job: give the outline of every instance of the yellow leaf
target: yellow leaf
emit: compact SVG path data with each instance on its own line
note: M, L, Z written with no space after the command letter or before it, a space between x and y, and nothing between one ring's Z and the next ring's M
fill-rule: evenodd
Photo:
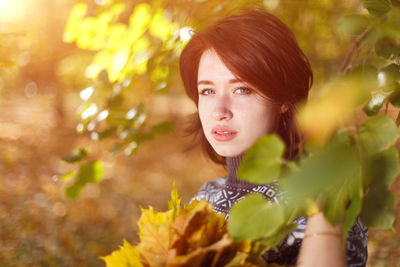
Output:
M127 38L130 34L129 30L127 26L121 23L117 23L115 24L109 25L107 29L107 43L106 47L108 51L113 53L116 52L122 48L126 48L130 46L130 42L128 42L129 39Z
M108 256L102 258L106 263L108 267L143 266L224 266L230 262L233 267L237 263L244 263L244 266L255 266L246 261L248 255L251 251L252 244L250 240L236 245L228 235L224 215L216 213L212 208L211 204L204 201L201 202L195 201L183 209L179 207L181 200L174 184L169 203L169 211L165 212L156 212L151 206L147 209L142 209L142 215L138 222L140 242L136 247L132 247L129 243L124 242L124 247ZM178 212L179 216L175 218L174 210ZM132 261L136 264L129 265ZM236 257L236 261L230 261Z
M174 258L169 262L168 266L224 266L224 263L228 263L229 258L226 257L226 255L222 256L222 252L228 249L234 245L233 241L226 232L221 239L207 247L198 247L189 253L184 255L178 256Z
M317 145L322 145L330 138L338 127L345 125L354 114L355 108L367 100L369 93L372 89L374 84L369 79L353 77L339 80L327 85L326 87L322 89L320 94L311 98L304 106L299 109L299 113L297 115L298 124L308 140Z
M109 255L101 258L102 259L106 262L106 266L109 267L141 267L144 265L141 263L139 251L128 242L125 239L124 242L123 246L121 246L119 250L113 252Z
M125 10L125 4L123 3L117 3L113 5L110 10L113 15L118 16Z
M167 65L158 65L152 72L150 76L150 80L151 78L152 82L157 83L166 79L168 79L167 78L169 74L169 69Z
M128 36L129 36L131 42L133 42L141 37L148 27L151 17L152 9L150 5L146 3L142 3L137 5L136 6L133 13L130 17L129 23L130 25L130 32Z
M168 203L168 209L171 210L172 210L173 215L173 219L174 219L180 215L181 198L180 198L176 187L174 182L173 187L173 188L171 192L171 198L169 202Z
M154 36L160 39L165 42L167 39L171 37L178 28L175 24L170 21L165 15L163 9L158 9L156 13L154 15L151 21L149 28L150 33Z
M173 233L171 227L173 220L173 215L172 211L162 212L155 212L153 208L150 205L149 209L142 209L142 214L138 222L139 230L138 234L140 238L141 242L136 246L140 253L148 264L158 266L166 265L165 264L167 260L169 245L172 238Z
M200 202L191 203L192 206L190 211L182 210L180 216L176 218L172 226L177 234L172 242L172 246L176 251L177 256L187 254L194 249L211 245L221 239L226 232L226 223L222 214L217 214L212 208L211 204L204 201Z
M84 3L79 3L75 5L74 5L67 22L66 27L63 38L63 41L69 43L74 41L77 36L77 32L79 28L80 23L85 15L87 11L87 5Z

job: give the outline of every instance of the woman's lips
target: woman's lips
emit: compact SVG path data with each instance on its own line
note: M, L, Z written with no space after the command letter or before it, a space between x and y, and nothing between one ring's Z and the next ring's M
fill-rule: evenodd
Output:
M225 126L216 126L211 131L213 136L216 141L228 141L234 139L237 134L237 132Z

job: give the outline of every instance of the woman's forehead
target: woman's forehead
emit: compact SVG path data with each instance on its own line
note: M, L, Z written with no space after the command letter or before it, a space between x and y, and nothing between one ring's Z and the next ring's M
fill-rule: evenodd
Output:
M208 49L201 56L198 68L198 81L205 80L214 79L218 80L219 79L226 79L232 82L236 82L240 80L237 76L232 73L224 63L219 56L214 50Z

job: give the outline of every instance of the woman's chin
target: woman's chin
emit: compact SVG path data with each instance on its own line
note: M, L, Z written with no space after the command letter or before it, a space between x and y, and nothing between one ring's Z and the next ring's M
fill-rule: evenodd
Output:
M244 153L244 151L240 151L236 149L229 150L223 149L215 149L214 147L214 149L218 155L222 156L223 157L234 157L240 155Z
M218 142L211 138L208 138L209 143L217 154L220 156L225 157L232 157L240 155L244 153L248 148L249 147L240 142L233 140L225 142Z

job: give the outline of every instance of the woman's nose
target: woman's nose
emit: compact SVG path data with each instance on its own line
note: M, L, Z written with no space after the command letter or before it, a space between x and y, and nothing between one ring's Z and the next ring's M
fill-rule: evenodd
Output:
M213 118L218 121L226 120L230 120L233 116L233 114L230 107L228 101L224 98L220 98L222 99L218 100L214 108L213 113Z

